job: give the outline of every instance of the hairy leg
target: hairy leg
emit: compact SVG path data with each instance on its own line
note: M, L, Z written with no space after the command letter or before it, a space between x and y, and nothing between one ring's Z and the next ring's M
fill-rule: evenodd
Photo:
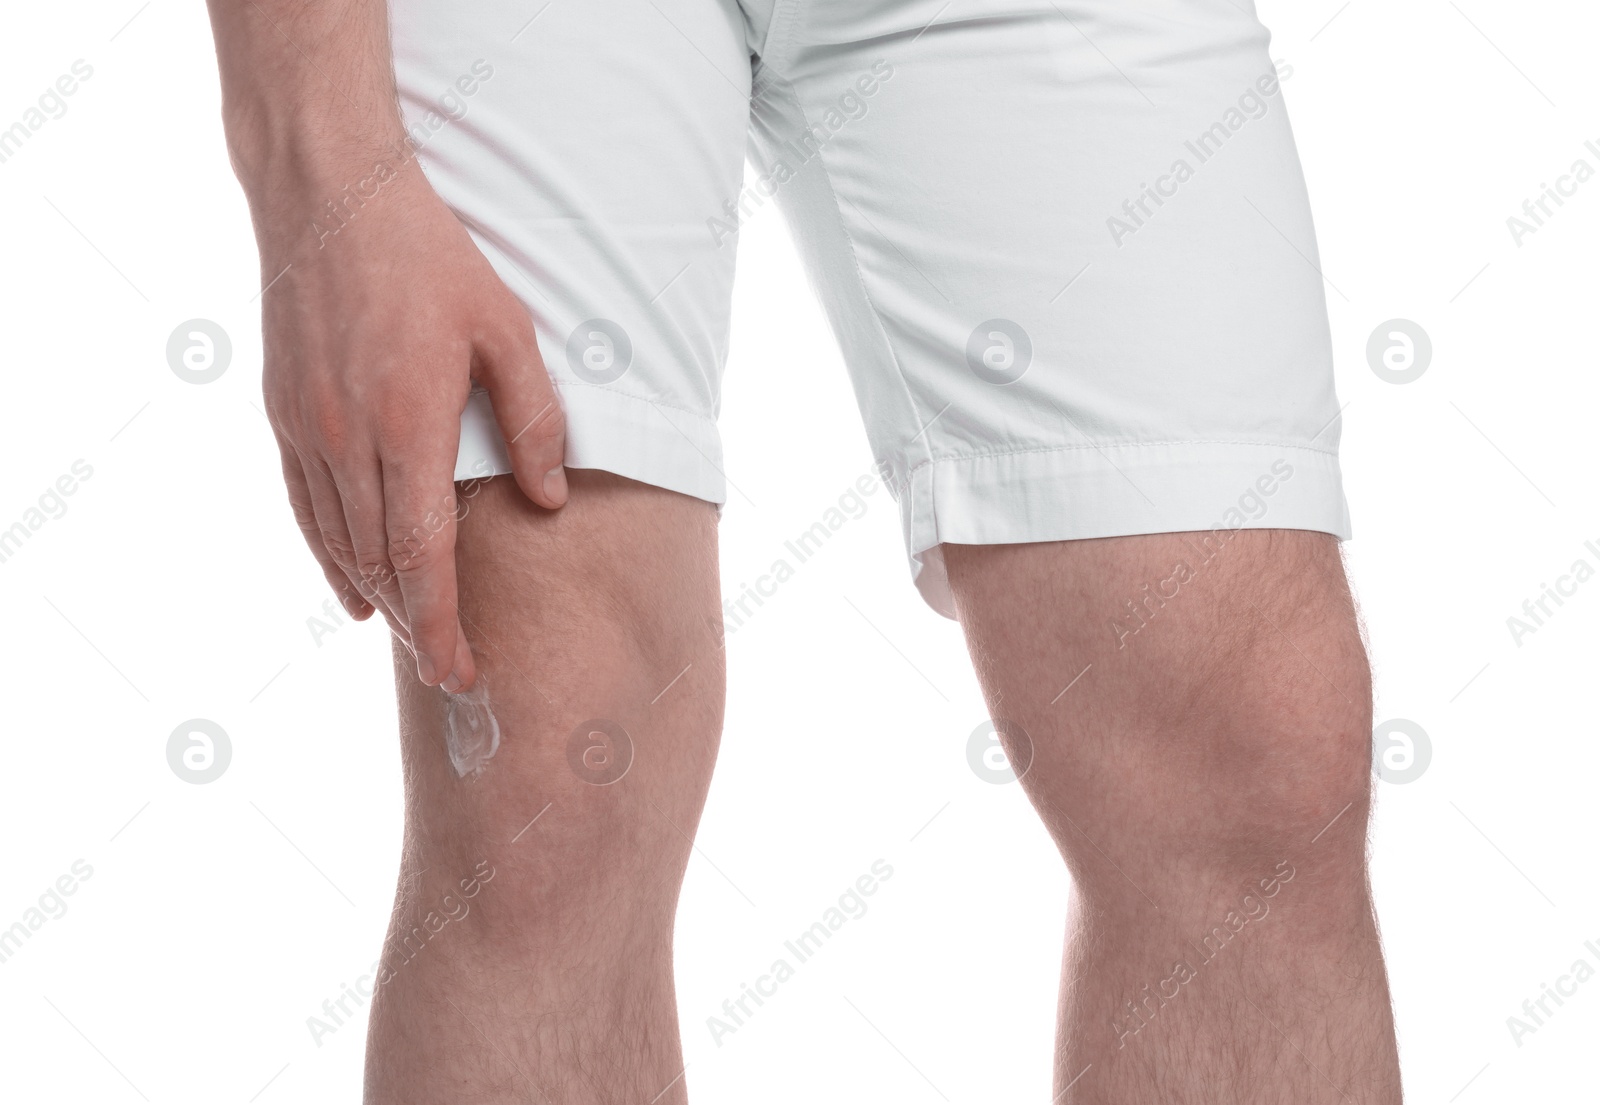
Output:
M406 793L406 825L399 888L370 1021L365 1100L371 1105L429 1105L446 1102L683 1102L685 1097L671 966L675 906L713 765L722 720L724 659L713 626L718 611L714 506L602 472L572 470L570 502L557 513L536 509L505 476L463 487L458 543L461 613L501 734L501 745L479 774L459 777L446 753L446 696L417 682L409 656L396 656Z
M1056 1071L1057 1105L1323 1103L1390 1105L1401 1098L1389 997L1365 866L1370 779L1370 674L1335 538L1305 531L1259 530L1000 546L945 546L948 569L969 646L1008 755L1071 871L1074 889L1062 975Z

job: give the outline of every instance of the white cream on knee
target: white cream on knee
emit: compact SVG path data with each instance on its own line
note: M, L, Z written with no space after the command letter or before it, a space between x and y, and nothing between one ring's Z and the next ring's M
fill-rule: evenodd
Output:
M490 706L486 675L481 672L473 688L463 693L446 695L445 739L450 760L459 778L479 774L497 751L500 741L500 728Z

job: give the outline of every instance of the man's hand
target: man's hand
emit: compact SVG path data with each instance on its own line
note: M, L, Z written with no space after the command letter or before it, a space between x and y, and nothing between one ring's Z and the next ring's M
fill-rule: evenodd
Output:
M334 0L322 5L212 2L230 150L251 205L262 257L266 409L281 451L291 504L309 546L351 617L364 620L377 608L416 657L419 679L453 692L469 687L477 675L456 608L454 471L461 415L474 380L488 389L520 488L535 504L554 509L566 501L563 415L538 353L531 319L406 153L393 88L382 0ZM336 234L321 233L313 221L346 186L370 176L379 161L394 170Z
M474 681L473 659L459 624L453 550L457 507L453 480L460 416L474 378L488 389L521 489L539 506L558 508L567 499L562 412L539 357L531 319L415 167L411 164L323 248L294 263L264 295L265 407L279 442L291 503L307 542L352 616L364 619L376 606L415 654L420 680L455 692ZM310 239L309 218L293 229Z

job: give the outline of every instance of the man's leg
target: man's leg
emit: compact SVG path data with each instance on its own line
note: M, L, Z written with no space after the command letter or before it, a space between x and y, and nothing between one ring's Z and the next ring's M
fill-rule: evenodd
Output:
M416 682L409 657L396 657L406 794L406 827L398 895L370 1020L366 1093L368 1105L432 1102L682 1102L685 1098L671 967L673 916L720 736L724 656L711 629L719 609L713 505L597 471L571 470L571 501L557 513L536 509L505 476L486 481L466 502L457 545L463 620L501 730L501 746L478 776L458 777L446 753L445 696Z
M1390 1004L1365 867L1370 771L1370 672L1334 537L1285 529L945 548L951 584L990 710L1027 734L1001 733L1024 786L1071 870L1074 891L1062 977L1056 1073L1058 1105L1229 1103L1395 1103L1401 1095Z

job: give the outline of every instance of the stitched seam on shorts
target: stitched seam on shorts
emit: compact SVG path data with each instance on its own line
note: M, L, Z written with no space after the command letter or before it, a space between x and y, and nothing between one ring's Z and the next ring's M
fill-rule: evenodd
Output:
M795 40L793 30L794 18L803 0L774 0L774 8L765 39L757 53L763 65L768 67L776 74Z
M1228 439L1215 439L1197 440L1182 440L1125 442L1107 445L1097 444L1068 445L958 454L934 457L919 462L907 471L904 481L908 486L916 472L931 465L1018 456L1085 450L1092 449L1098 451L1109 448L1132 448L1182 446L1246 446L1296 450L1336 459L1338 452L1308 446L1278 442L1252 441Z
M594 384L586 381L557 379L552 378L551 383L557 387L584 387L608 394L649 404L653 406L677 410L702 420L715 427L716 419L704 413L681 405L620 390L608 385Z
M922 425L922 430L917 436L922 439L926 459L922 463L930 463L934 460L929 431L932 423L922 424L916 401L903 367L884 326L882 317L866 285L860 266L855 244L843 217L843 213L826 164L826 149L819 149L817 155L818 168L832 203L832 207L863 301L866 305L895 371L914 423ZM803 124L809 127L809 118L791 81L780 76L783 91L789 98L799 113ZM840 351L848 358L848 350Z

